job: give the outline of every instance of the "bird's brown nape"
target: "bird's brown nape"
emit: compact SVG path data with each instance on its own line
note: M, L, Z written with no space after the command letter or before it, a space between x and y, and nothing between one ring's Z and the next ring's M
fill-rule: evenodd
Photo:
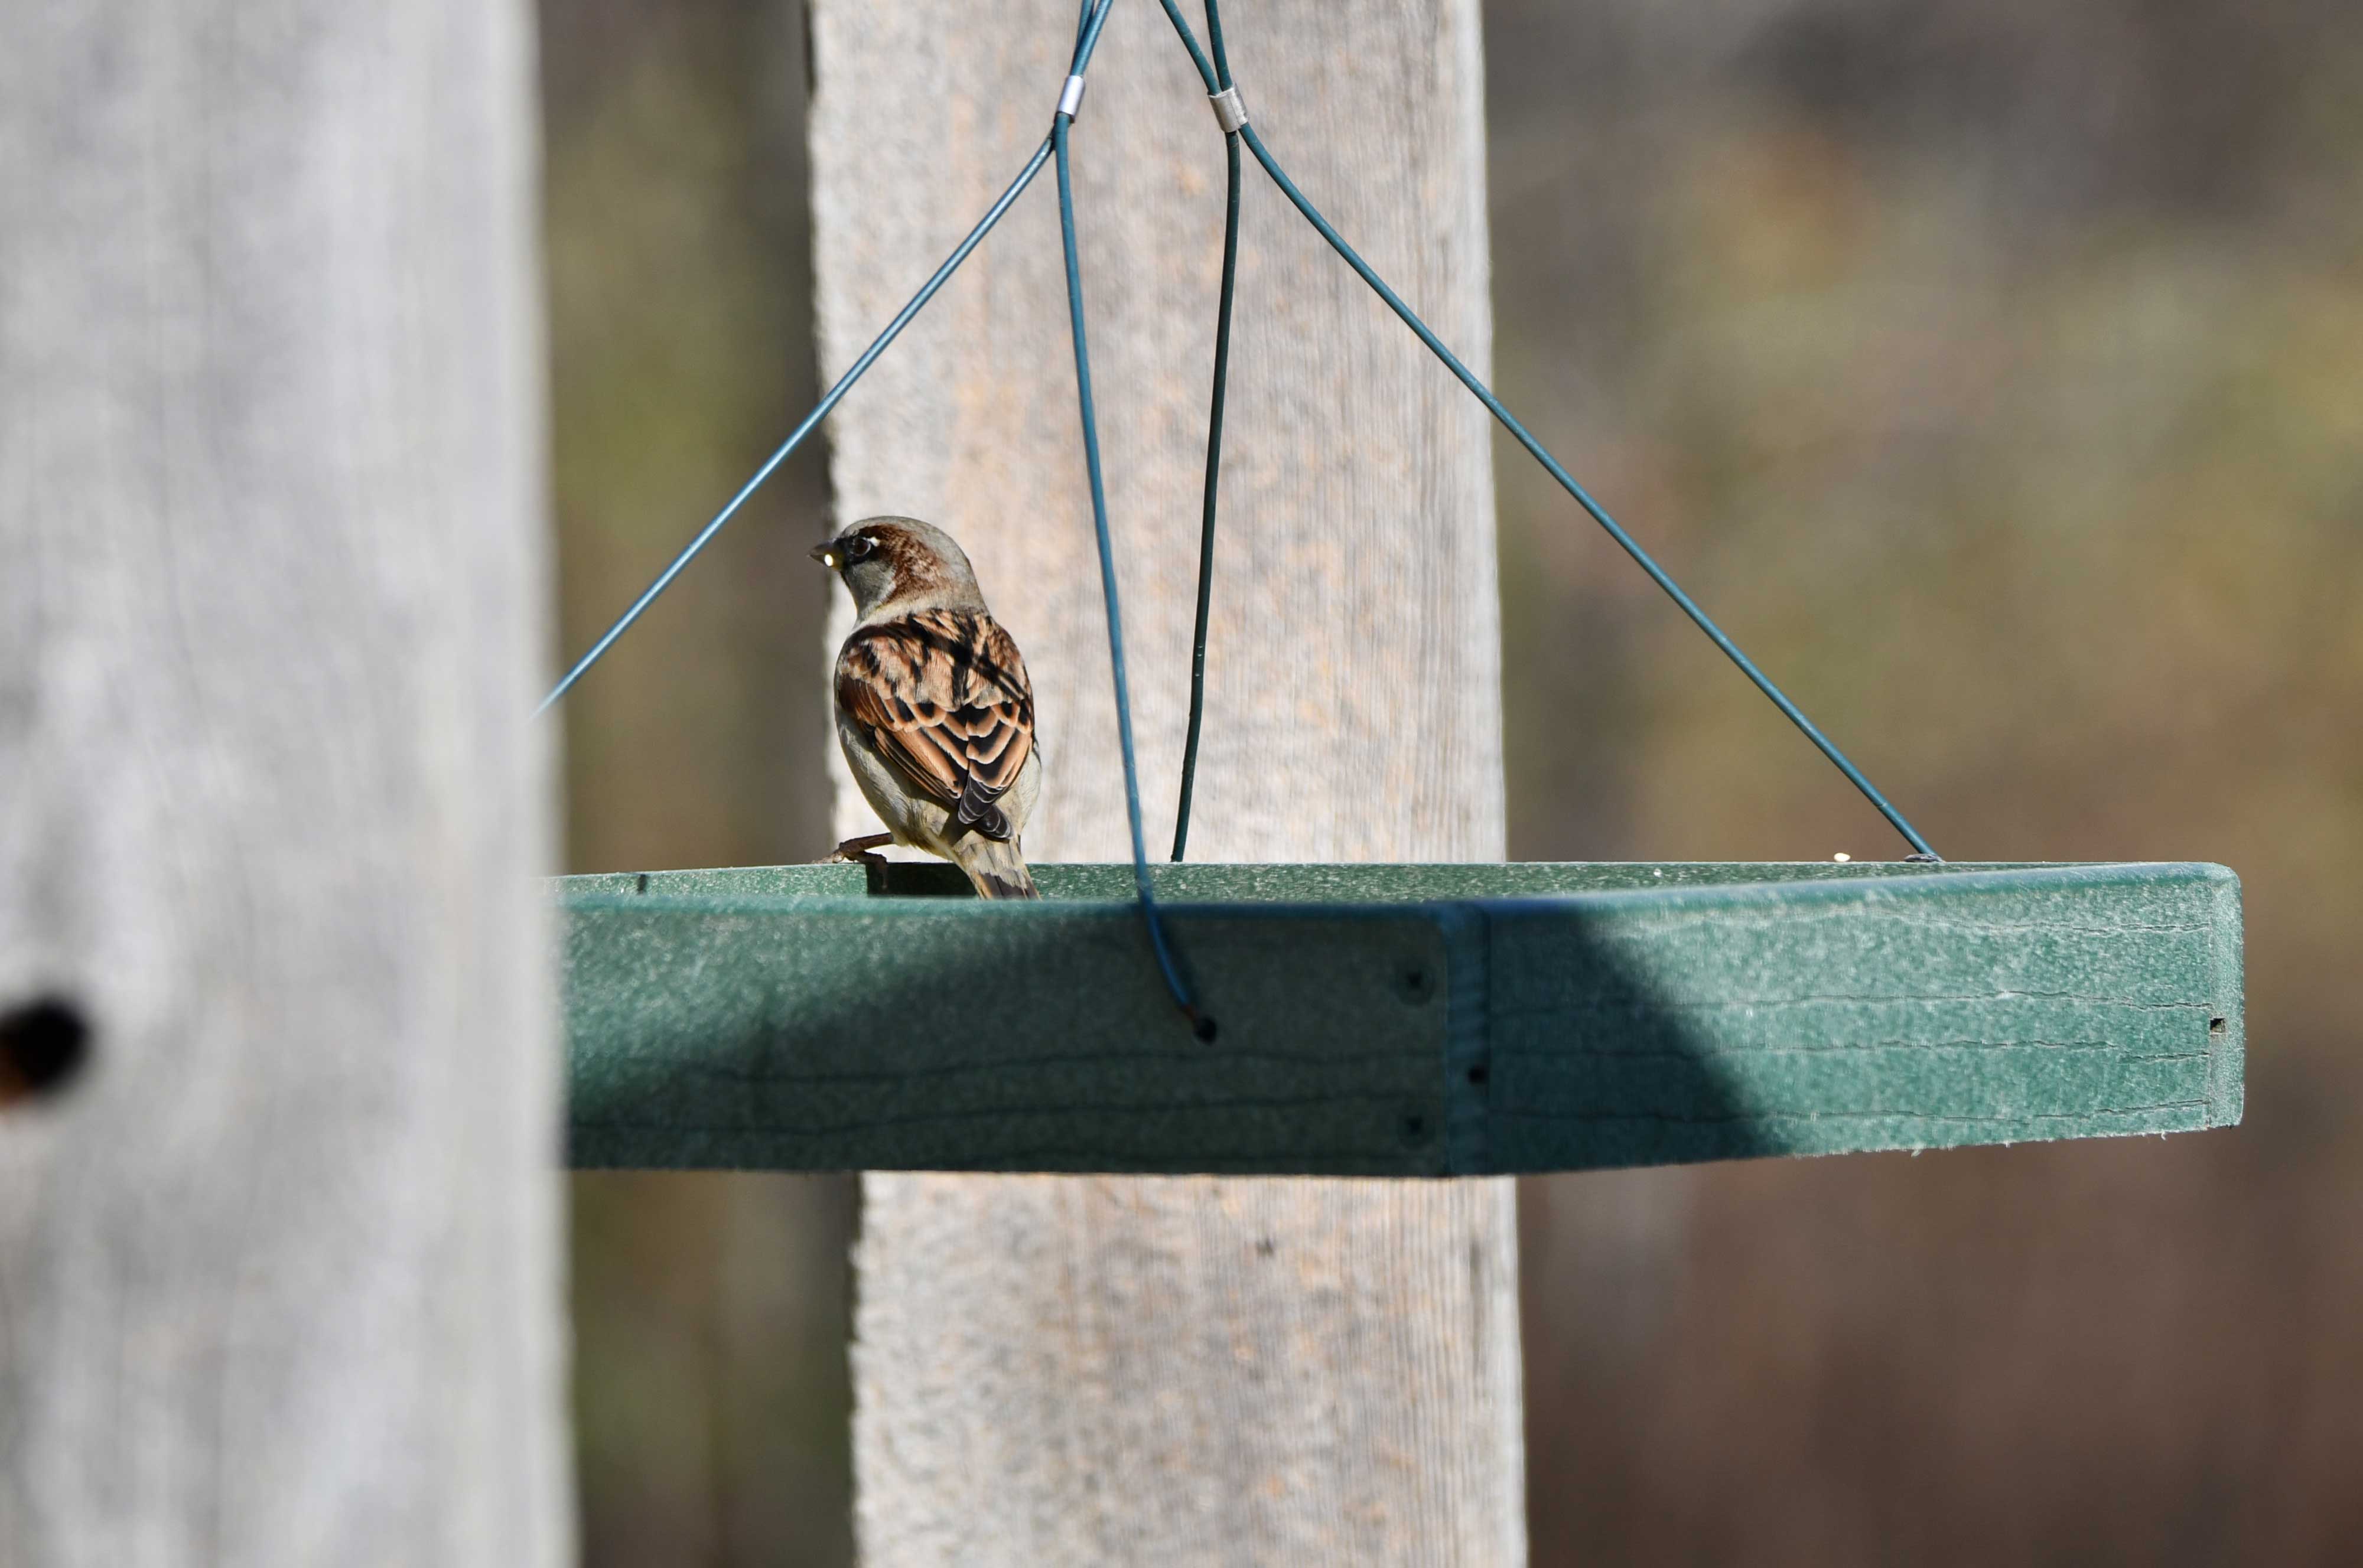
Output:
M958 585L934 549L906 529L892 522L869 525L862 530L876 542L879 551L892 568L896 600L937 594Z

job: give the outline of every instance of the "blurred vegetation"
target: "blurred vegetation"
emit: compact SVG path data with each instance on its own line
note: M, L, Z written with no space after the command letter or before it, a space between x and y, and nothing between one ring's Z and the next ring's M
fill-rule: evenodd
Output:
M2363 924L2363 13L2346 0L1751 0L1718 6L1497 0L1487 7L1498 377L1510 402L1952 857L2222 859L2244 874L2249 910L2249 1124L2205 1137L1551 1178L1524 1194L1530 1461L1537 1563L2363 1561L2363 1518L2346 1457L2363 1447L2363 999L2337 977ZM801 156L801 26L790 0L543 0L557 465L567 650L587 645L814 396ZM601 1176L576 1182L577 1382L589 1562L843 1562L847 1185L769 1178ZM1500 461L1512 852L1520 858L1808 858L1901 853L1887 829L1513 447ZM822 848L821 588L801 554L826 493L817 459L794 464L569 703L571 862L580 869L807 859Z
M1496 282L1504 392L1948 856L1962 858L2213 858L2240 870L2248 894L2249 1122L2211 1137L1724 1167L1530 1182L1524 1203L1532 1509L1537 1562L2343 1562L2363 1560L2363 1504L2344 1479L2363 1432L2362 1004L2339 977L2363 918L2363 11L2334 2L1901 0L1675 6L1489 7ZM1897 854L1893 836L1514 451L1503 456L1512 851L1516 857L1781 858Z
M547 0L542 8L555 492L560 533L561 644L570 657L587 646L797 420L814 397L802 128L802 20L793 6L733 0ZM576 1428L585 1563L829 1565L850 1562L847 1272L854 1190L849 1179L603 1173L572 1182ZM791 461L566 703L569 865L574 870L808 861L827 846L818 670L826 582L804 556L826 503L818 447Z

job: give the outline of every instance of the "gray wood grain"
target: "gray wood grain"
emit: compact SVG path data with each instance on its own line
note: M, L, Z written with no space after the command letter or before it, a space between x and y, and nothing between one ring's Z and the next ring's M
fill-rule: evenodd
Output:
M96 0L12 7L0 53L0 1010L43 993L72 999L95 1028L90 1068L52 1104L0 1115L0 1561L9 1564L555 1564L571 1556L562 1405L556 1064L537 873L550 858L549 733L525 727L547 654L531 31L517 0L356 6L323 0Z
M1516 1562L1525 1555L1514 1204L1509 1184L892 1176L867 1179L856 1343L858 1524L866 1558L877 1563ZM1191 845L1206 859L1489 859L1503 849L1492 499L1485 417L1253 173L1247 192L1206 732ZM908 511L959 536L1034 671L1048 772L1026 849L1034 859L1115 858L1126 852L1106 657L1076 417L1055 209L1047 176L832 422L838 517ZM1075 138L1082 249L1152 847L1169 842L1185 710L1204 425L1221 237L1223 145L1189 63L1155 6L1128 4L1108 24ZM881 6L816 0L812 138L822 360L841 370L1013 174L1047 128L1075 28L1072 0ZM1349 0L1235 13L1231 55L1261 133L1346 232L1481 370L1490 353L1478 18L1472 0ZM839 787L841 833L869 827L852 790Z

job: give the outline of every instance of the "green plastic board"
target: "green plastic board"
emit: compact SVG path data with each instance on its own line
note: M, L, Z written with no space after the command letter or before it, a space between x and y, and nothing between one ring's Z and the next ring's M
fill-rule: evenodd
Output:
M2242 1114L2242 908L2235 875L2211 865L1939 866L1908 864L1168 866L1156 873L1174 943L1220 1032L1211 1044L1193 1039L1157 977L1125 866L1039 866L1040 903L980 903L948 866L799 867L579 877L560 881L573 1164L580 1166L1309 1174L1442 1176L2177 1132L2230 1125Z

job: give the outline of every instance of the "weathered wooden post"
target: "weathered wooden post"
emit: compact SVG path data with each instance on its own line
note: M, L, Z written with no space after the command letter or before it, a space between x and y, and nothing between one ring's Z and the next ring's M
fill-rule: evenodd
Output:
M874 1563L1518 1562L1525 1546L1513 1192L1509 1183L873 1176L866 1180L855 1354L859 1534ZM1503 851L1492 498L1486 419L1258 175L1250 173L1233 364L1207 731L1191 848L1203 859L1488 859ZM1056 215L1045 181L836 416L834 471L840 516L904 511L942 522L965 542L1034 669L1050 774L1028 851L1036 859L1118 858L1126 853L1108 672L1080 450ZM1170 835L1185 701L1204 415L1222 220L1222 138L1165 19L1147 4L1119 7L1098 54L1076 137L1084 271L1154 844ZM1076 20L1072 0L889 7L815 0L814 182L824 370L838 372L1039 141L1059 93ZM1381 270L1481 367L1490 340L1478 15L1472 0L1344 0L1233 17L1231 60L1267 138ZM858 796L840 788L840 829L867 831Z
M88 1063L55 1097L0 1114L0 1563L555 1564L570 1557L560 1369L557 1077L540 889L551 843L548 728L527 728L548 650L530 15L517 0L353 6L332 0L102 0L14 8L0 64L0 1016L89 1029Z

